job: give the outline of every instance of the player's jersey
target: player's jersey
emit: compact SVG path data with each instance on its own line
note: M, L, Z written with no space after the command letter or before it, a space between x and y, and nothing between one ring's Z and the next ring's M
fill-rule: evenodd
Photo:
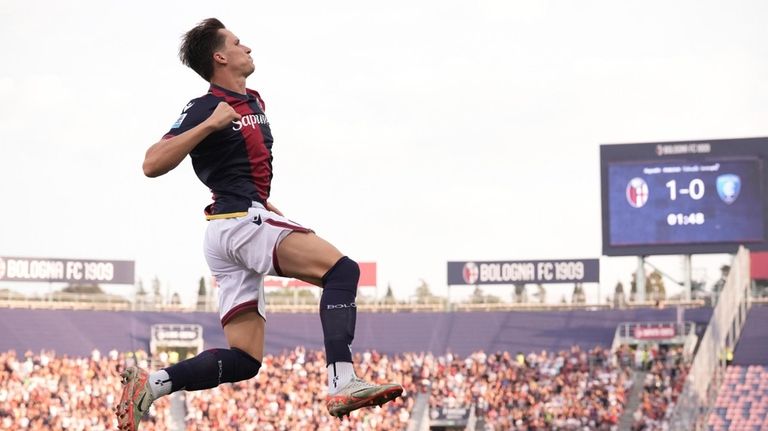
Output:
M247 89L247 95L243 95L212 84L207 94L189 102L164 138L176 136L198 125L208 118L221 100L227 102L242 118L223 129L210 134L194 148L190 154L196 175L212 191L214 202L206 207L205 212L208 218L223 218L235 216L248 211L254 201L266 204L270 191L272 175L272 146L273 140L268 120L264 112L264 102L256 91Z

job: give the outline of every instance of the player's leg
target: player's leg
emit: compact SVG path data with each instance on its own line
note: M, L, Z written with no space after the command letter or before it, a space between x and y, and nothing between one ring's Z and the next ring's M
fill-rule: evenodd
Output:
M124 389L117 411L120 430L137 431L141 419L155 400L161 397L180 390L193 391L212 388L224 383L232 383L249 379L256 376L261 366L263 355L265 322L263 317L253 310L247 310L234 316L223 328L230 348L226 349L221 348L206 350L196 356L179 362L166 368L150 373L136 366L128 367L122 374Z
M222 324L230 348L211 349L163 369L150 373L136 366L128 367L122 374L123 392L116 410L120 430L136 431L142 417L155 399L180 390L192 391L213 388L222 383L230 383L249 379L256 376L261 366L264 347L264 302L261 274L230 260L227 250L222 248L220 244L229 244L233 234L243 237L254 236L248 220L231 219L211 222L206 233L206 257L212 273L216 274L219 285L219 308ZM270 266L265 264L262 272L266 272Z
M293 232L284 238L276 250L279 275L300 279L323 287L320 302L320 317L323 330L327 362L329 366L338 363L336 368L341 375L334 376L332 369L329 381L332 390L335 377L337 385L346 383L353 375L351 364L352 360L350 348L354 335L356 319L356 307L355 300L359 273L359 269L356 263L343 255L332 245L313 233Z
M280 275L300 279L323 288L323 278L328 272L343 256L338 249L327 241L312 232L292 232L281 241L276 250L278 266L277 270Z
M328 373L328 407L331 414L340 417L356 409L367 406L382 404L400 395L403 389L399 384L373 385L358 379L355 375L352 361L351 344L354 338L356 319L356 305L355 300L360 273L358 264L351 259L341 254L333 245L311 232L293 232L284 238L279 244L276 250L276 269L280 275L299 279L323 287L320 302L320 317L323 330Z
M245 311L235 316L224 328L225 335L230 346L230 349L218 348L206 350L194 357L181 361L162 370L152 373L149 380L150 387L155 398L181 390L192 391L214 388L223 383L232 383L249 379L257 375L262 363L264 335L264 319L255 311Z
M213 255L207 254L207 261L219 284L219 310L223 327L230 349L219 348L211 349L152 374L149 381L154 398L181 390L192 391L212 388L224 383L232 383L252 378L258 373L263 358L265 321L265 302L263 294L263 275L241 267L220 257L220 252Z
M225 336L230 347L239 350L248 354L259 362L263 362L265 331L265 319L256 310L249 310L236 315L223 327Z
M232 347L228 350L223 348L206 350L196 356L179 362L166 368L150 373L136 366L127 367L121 375L124 387L120 402L116 410L120 430L137 431L141 419L156 399L180 390L193 391L213 388L223 383L232 383L249 379L256 376L261 366L264 334L264 319L253 310L237 315L224 329L229 343Z

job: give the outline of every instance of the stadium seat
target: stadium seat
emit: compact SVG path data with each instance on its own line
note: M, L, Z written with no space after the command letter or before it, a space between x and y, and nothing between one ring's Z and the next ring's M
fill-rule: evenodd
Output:
M709 431L726 430L763 430L768 429L768 367L753 365L748 366L732 366L727 369L721 389L715 401L715 405L707 423Z

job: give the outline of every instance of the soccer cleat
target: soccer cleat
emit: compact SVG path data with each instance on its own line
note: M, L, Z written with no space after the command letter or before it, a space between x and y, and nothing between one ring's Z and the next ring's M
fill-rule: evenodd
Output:
M141 419L148 410L154 399L149 388L148 379L149 375L147 371L135 366L130 366L121 373L121 381L123 389L120 401L115 409L118 422L118 430L125 431L137 431Z
M364 407L373 406L380 406L400 396L403 392L403 387L398 384L391 384L377 385L371 384L361 379L354 377L349 383L340 389L337 393L328 395L326 404L329 412L332 416L343 418L344 415L349 416L350 412Z

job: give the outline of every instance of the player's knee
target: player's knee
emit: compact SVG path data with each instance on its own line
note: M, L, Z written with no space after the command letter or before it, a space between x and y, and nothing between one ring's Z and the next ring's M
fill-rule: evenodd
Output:
M322 278L322 284L324 287L332 283L336 289L340 288L356 292L360 276L360 269L358 263L346 256L342 256L334 265Z
M256 376L260 369L262 363L246 352L236 348L230 349L239 355L239 359L234 371L234 381L248 380Z

